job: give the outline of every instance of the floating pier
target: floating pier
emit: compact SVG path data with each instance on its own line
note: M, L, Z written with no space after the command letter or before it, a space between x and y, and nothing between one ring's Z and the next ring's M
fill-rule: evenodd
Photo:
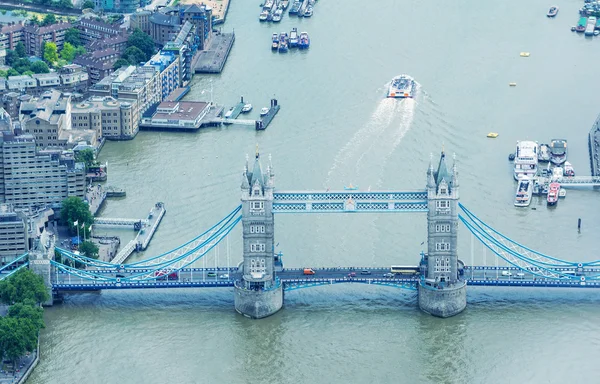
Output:
M124 197L126 196L126 191L123 189L110 186L105 189L107 198Z
M242 96L239 103L237 103L230 111L232 112L228 115L230 116L225 116L224 119L223 123L226 124L230 124L234 123L230 120L235 120L240 115L243 108L245 104L243 97Z
M147 248L163 217L166 212L163 202L158 202L150 212L147 219L137 221L144 222L144 225L140 227L137 236L126 245L115 257L111 262L118 264L122 263L135 251L143 251Z
M271 105L269 110L268 113L259 120L256 121L255 128L257 131L266 129L280 109L280 105L279 105L277 100L273 98L272 100L271 98Z

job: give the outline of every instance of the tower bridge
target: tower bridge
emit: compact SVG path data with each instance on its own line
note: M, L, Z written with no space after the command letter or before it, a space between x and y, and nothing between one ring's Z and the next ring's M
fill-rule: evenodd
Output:
M250 318L261 318L274 314L283 307L284 291L346 283L392 287L418 291L419 308L438 317L454 316L466 308L466 286L600 288L600 260L588 262L566 261L538 252L518 243L490 226L459 202L459 181L456 163L448 167L446 155L442 152L436 168L432 159L427 170L426 187L422 190L362 191L352 188L342 191L281 191L275 189L274 170L270 160L264 169L258 151L251 166L246 160L241 182L241 204L213 226L193 239L168 252L141 261L112 263L96 260L55 247L52 239L42 236L35 249L0 270L0 280L14 272L15 267L28 267L42 276L47 287L52 293L114 289L233 287L235 310ZM415 261L415 265L402 271L394 271L387 267L284 268L281 255L275 253L275 213L426 213L427 249ZM504 267L492 266L467 266L458 258L457 241L459 221L463 223L473 237L509 265ZM226 267L218 265L215 257L215 268L190 268L212 251L218 256L219 244L227 238L233 228L242 223L242 260L236 267L230 265L228 252ZM53 260L55 250L61 254L63 263Z

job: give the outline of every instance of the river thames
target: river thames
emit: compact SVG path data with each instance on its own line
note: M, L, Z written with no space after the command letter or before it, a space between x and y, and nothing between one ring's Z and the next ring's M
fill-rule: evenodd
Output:
M534 198L531 208L517 209L513 206L515 184L507 158L518 140L530 139L545 143L557 137L569 140L569 159L578 175L590 174L586 134L600 111L591 64L600 61L599 41L570 32L582 1L566 1L555 19L545 18L550 3L539 0L429 2L382 0L375 3L318 1L311 19L284 18L279 25L258 22L260 0L233 1L223 30L235 29L236 41L222 75L196 75L188 99L209 101L211 78L215 102L232 106L241 95L254 106L253 116L275 96L283 107L264 133L242 126L204 129L196 133L141 132L133 141L107 143L99 158L109 163L109 184L127 189L126 199L108 201L101 215L109 217L144 217L156 201L164 202L168 211L148 250L134 259L146 258L171 249L203 232L239 204L241 174L247 153L252 158L258 143L265 167L270 153L279 190L338 189L353 183L358 189L424 189L430 152L436 161L443 146L450 158L456 152L462 203L498 230L527 246L566 260L598 260L597 236L600 225L600 196L597 191L570 191L554 210ZM592 290L469 288L467 311L453 318L441 319L419 312L414 291L344 284L287 292L283 311L263 320L249 320L233 311L233 289L154 290L72 295L63 304L46 309L46 327L41 336L41 361L28 383L366 383L397 382L410 383L553 382L596 381L600 371L596 358L600 345L600 292ZM276 215L276 242L287 267L380 266L417 263L426 233L425 214ZM271 53L271 33L292 30L309 31L312 45L306 52ZM403 72L412 75L421 86L415 100L383 99L388 81ZM493 264L497 261L477 243L471 256L471 238L464 226L459 229L459 257L467 263ZM241 261L239 228L221 248L219 265ZM498 139L486 139L487 132L499 132ZM523 50L532 53L528 59L518 56ZM577 232L577 219L582 218L582 230Z

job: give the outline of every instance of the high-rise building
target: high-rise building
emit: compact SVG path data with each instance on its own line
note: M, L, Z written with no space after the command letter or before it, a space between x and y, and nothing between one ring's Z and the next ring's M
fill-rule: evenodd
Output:
M28 240L27 219L25 215L15 212L12 206L8 204L0 204L0 265L5 265L11 262L17 257L28 251Z

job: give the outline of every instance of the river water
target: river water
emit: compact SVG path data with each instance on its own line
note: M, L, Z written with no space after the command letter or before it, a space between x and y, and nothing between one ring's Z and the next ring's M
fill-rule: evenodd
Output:
M599 41L569 32L582 2L568 0L555 20L544 17L550 3L538 0L428 2L381 0L375 3L319 1L312 19L285 18L278 26L258 23L259 1L233 1L224 30L235 28L236 42L221 76L196 76L188 99L209 101L211 78L216 103L233 105L242 94L259 111L274 95L283 107L267 131L257 133L250 127L207 128L195 134L142 132L132 141L106 144L100 158L109 162L110 184L127 189L127 199L109 200L101 215L109 217L143 217L157 200L165 202L168 211L147 252L133 258L144 258L169 250L207 229L239 204L239 185L246 152L252 158L258 143L265 166L271 153L277 189L340 189L351 183L362 189L422 189L431 152L436 160L443 146L449 155L456 153L460 174L461 202L500 231L535 249L569 260L595 260L600 204L597 191L570 191L555 209L547 209L543 201L533 201L531 209L516 209L512 204L515 187L507 158L519 138L548 142L553 138L568 139L570 161L579 175L590 174L586 135L598 112L591 64L600 61ZM68 296L65 303L46 310L46 325L41 338L42 359L29 383L214 383L264 383L421 382L442 383L596 381L600 370L594 358L600 346L598 291L469 288L467 311L451 319L439 319L419 312L413 291L351 285L342 285L289 292L282 312L257 322L235 314L231 289L108 292ZM416 264L426 233L424 214L374 215L277 215L276 238L288 267L315 266ZM295 26L311 34L311 47L307 52L271 53L270 37L273 32L288 31ZM415 100L388 100L383 98L388 80L401 73L411 74L421 85ZM460 231L460 257L468 264L493 264L497 261L477 243L471 252L471 238L463 226ZM240 260L240 231L205 262L205 266L235 264ZM499 132L497 140L486 139L487 132ZM527 59L518 56L523 50L532 53ZM578 218L583 219L581 233L576 228Z

